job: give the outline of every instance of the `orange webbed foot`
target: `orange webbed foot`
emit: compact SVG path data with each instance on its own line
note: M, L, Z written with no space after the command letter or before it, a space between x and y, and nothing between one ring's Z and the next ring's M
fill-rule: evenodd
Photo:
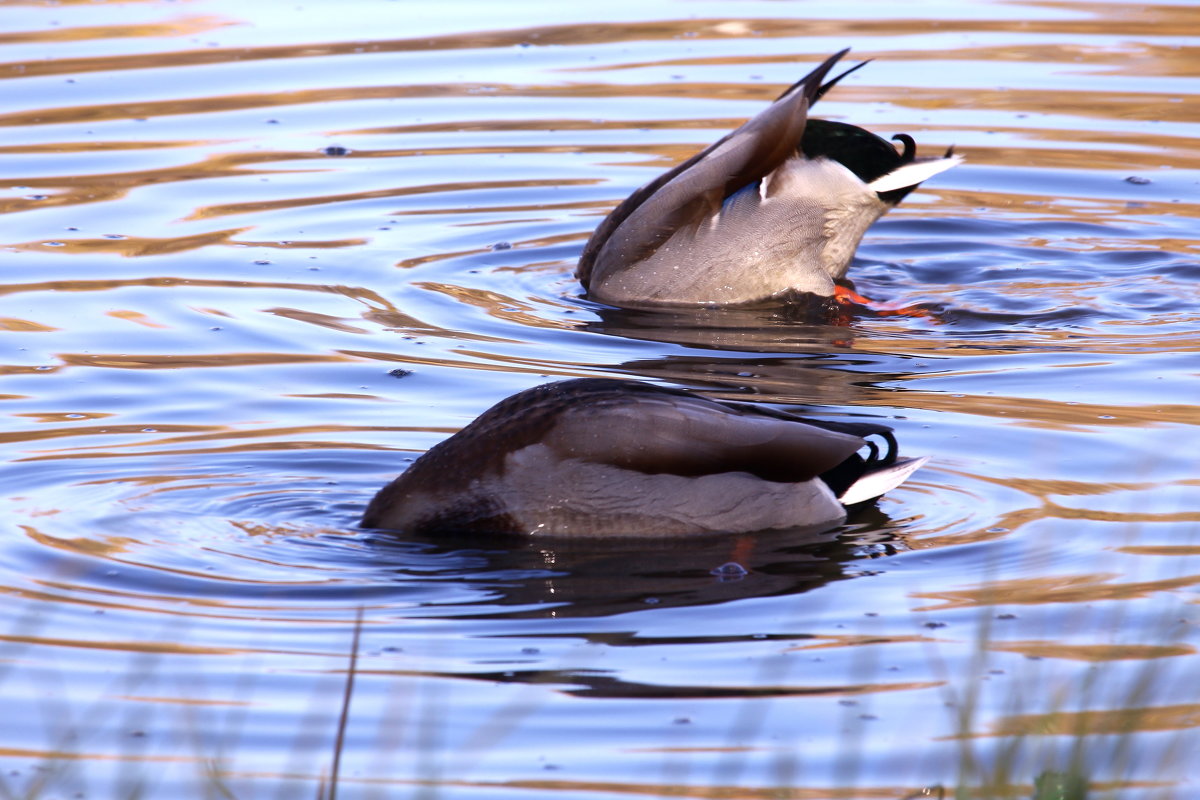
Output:
M839 284L835 286L834 299L841 306L857 305L880 317L891 317L898 316L937 319L931 310L920 305L900 306L874 301L850 288Z

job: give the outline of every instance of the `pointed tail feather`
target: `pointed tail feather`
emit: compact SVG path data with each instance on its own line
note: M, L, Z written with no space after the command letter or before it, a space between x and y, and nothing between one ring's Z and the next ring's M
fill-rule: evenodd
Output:
M918 457L899 460L885 467L866 473L842 493L838 499L845 507L872 500L899 486L928 461L928 457Z
M821 98L840 81L849 75L865 66L873 60L869 59L860 63L821 85L816 92L811 102L814 103Z
M825 60L808 74L792 85L776 98L777 102L799 90L804 90L810 105L815 102L821 93L858 67L853 68L823 87L822 82L825 76L841 58L849 52L850 48L845 48Z
M918 159L902 165L893 171L882 176L869 184L869 188L878 193L882 193L917 185L933 176L949 169L963 162L964 158L959 155L952 155L946 158Z

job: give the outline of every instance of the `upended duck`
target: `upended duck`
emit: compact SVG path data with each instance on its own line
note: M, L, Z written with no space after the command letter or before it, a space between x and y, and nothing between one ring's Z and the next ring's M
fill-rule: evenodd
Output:
M827 82L824 78L849 49L832 55L752 119L711 146L635 191L603 220L585 246L575 273L592 300L624 307L748 305L804 293L833 297L867 228L925 180L961 162L950 147L942 157L917 157L913 137L898 133L903 150L864 129L846 123L808 118L809 108L842 79L865 64L855 66Z
M901 458L891 429L878 423L809 421L783 412L712 400L682 391L631 381L604 379L576 379L532 388L501 401L453 436L430 449L370 501L361 525L423 535L453 532L577 537L670 536L755 532L776 529L830 529L846 521L848 509L873 500L906 480L926 458Z

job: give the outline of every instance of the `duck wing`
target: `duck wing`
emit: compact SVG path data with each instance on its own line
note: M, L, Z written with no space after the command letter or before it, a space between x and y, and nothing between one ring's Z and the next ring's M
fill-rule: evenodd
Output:
M884 426L820 427L781 412L765 414L672 390L624 382L621 388L598 387L585 402L564 407L553 426L537 443L552 449L558 457L608 465L652 475L667 474L689 477L736 472L748 473L766 481L797 483L814 479L842 465L868 443L862 436Z
M773 172L795 153L806 123L808 109L821 95L858 66L826 83L821 83L836 63L849 51L845 49L833 55L782 94L768 108L708 148L635 191L610 213L591 236L581 255L575 275L587 287L594 280L602 280L649 257L677 231L696 225L718 213L726 199Z

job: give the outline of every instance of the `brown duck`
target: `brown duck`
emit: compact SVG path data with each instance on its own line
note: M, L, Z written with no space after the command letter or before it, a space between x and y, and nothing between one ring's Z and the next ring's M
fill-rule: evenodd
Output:
M830 529L846 521L848 508L868 502L899 485L927 459L900 459L891 429L880 424L819 422L768 409L716 401L683 391L632 381L582 378L529 389L500 402L453 436L433 447L370 501L361 524L425 535L449 532L577 537L680 536L803 528Z

